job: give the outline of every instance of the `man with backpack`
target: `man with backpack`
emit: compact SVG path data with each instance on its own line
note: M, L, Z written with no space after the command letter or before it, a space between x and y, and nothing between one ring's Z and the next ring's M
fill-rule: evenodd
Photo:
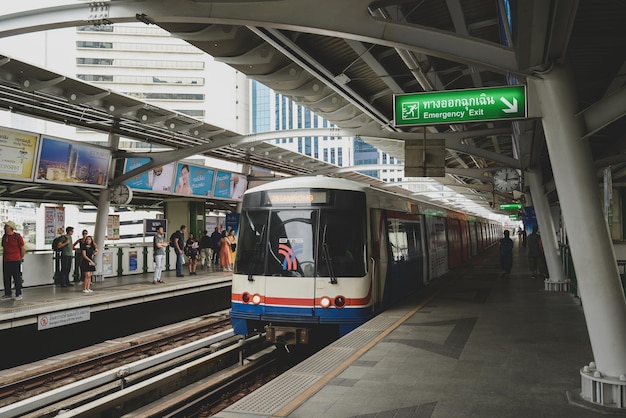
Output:
M21 264L25 254L25 244L21 235L16 232L17 227L15 223L7 220L4 224L4 234L2 238L3 256L2 255L4 288L4 294L0 299L7 300L13 298L12 293L11 278L15 285L15 300L22 300L22 283Z

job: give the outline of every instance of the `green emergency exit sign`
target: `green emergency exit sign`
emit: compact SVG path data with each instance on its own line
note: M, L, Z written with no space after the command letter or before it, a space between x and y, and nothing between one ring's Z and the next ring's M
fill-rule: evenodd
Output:
M519 210L522 208L522 204L520 203L510 203L506 204L500 204L499 207L500 210Z
M466 122L525 118L527 114L526 105L526 88L521 85L474 89L442 91L398 95L394 96L394 126L444 124Z

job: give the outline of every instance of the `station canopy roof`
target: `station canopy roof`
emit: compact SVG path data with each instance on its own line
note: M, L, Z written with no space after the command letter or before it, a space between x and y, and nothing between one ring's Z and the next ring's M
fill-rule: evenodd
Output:
M529 117L521 120L502 120L422 126L394 126L394 94L492 87L525 82L530 77L538 77L555 65L567 65L572 71L579 109L586 124L592 151L599 170L611 164L614 182L623 181L626 174L626 117L626 76L625 24L626 3L608 0L547 2L540 0L518 1L469 0L465 1L345 0L246 2L143 0L115 0L94 5L84 3L0 17L0 37L57 27L137 21L158 26L336 124L341 135L359 137L398 160L405 161L405 142L435 138L445 143L445 177L438 181L485 207L491 203L511 200L516 196L493 192L492 174L495 169L506 166L524 170L540 168L544 186L552 202L557 201L537 103L529 96ZM0 108L72 125L113 133L172 149L196 148L200 154L246 164L287 175L324 174L351 178L410 194L398 184L386 187L370 177L344 170L196 120L149 104L5 57L0 57ZM605 105L612 99L611 114L593 114L588 110Z

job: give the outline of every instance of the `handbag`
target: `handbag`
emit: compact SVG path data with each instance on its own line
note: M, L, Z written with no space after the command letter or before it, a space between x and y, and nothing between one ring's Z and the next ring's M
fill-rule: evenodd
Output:
M231 250L232 252L236 251L237 244L235 243L231 243Z

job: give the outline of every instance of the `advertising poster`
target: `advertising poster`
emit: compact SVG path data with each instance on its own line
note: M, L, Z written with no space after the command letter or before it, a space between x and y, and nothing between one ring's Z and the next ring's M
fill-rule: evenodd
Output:
M156 167L148 171L136 176L129 180L124 182L128 186L132 189L141 190L147 190L155 192L168 194L172 192L172 188L176 163L171 163L165 165ZM150 162L150 158L141 157L143 158L129 158L125 160L124 173L127 173Z
M34 174L34 165L36 157L38 135L25 132L9 130L10 129L0 128L0 178L26 180L32 181Z
M234 230L236 235L238 235L238 229L240 218L240 214L236 213L228 213L230 214L226 214L226 226L225 224L227 231L229 231Z
M203 166L199 166L183 163L178 163L176 173L176 182L174 192L174 194L181 195L198 196L207 197L212 196L212 190L215 171L214 170Z
M45 227L44 225L45 230L44 234L45 244L51 244L54 239L58 236L65 234L65 214L64 207L60 206L46 206L45 209Z
M120 240L120 219L119 215L108 215L107 222L107 239L112 240Z
M109 169L111 162L111 154L109 150L92 145L49 137L42 136L40 149L36 172L35 181L41 183L46 183L80 185L101 188L106 188Z
M214 192L214 197L219 198L238 200L242 200L247 186L247 181L246 176L229 172L217 170Z
M105 275L109 275L113 274L113 252L111 251L104 251L102 254L102 274Z
M138 262L137 257L138 254L136 250L134 250L129 252L129 271L137 271L138 266Z

